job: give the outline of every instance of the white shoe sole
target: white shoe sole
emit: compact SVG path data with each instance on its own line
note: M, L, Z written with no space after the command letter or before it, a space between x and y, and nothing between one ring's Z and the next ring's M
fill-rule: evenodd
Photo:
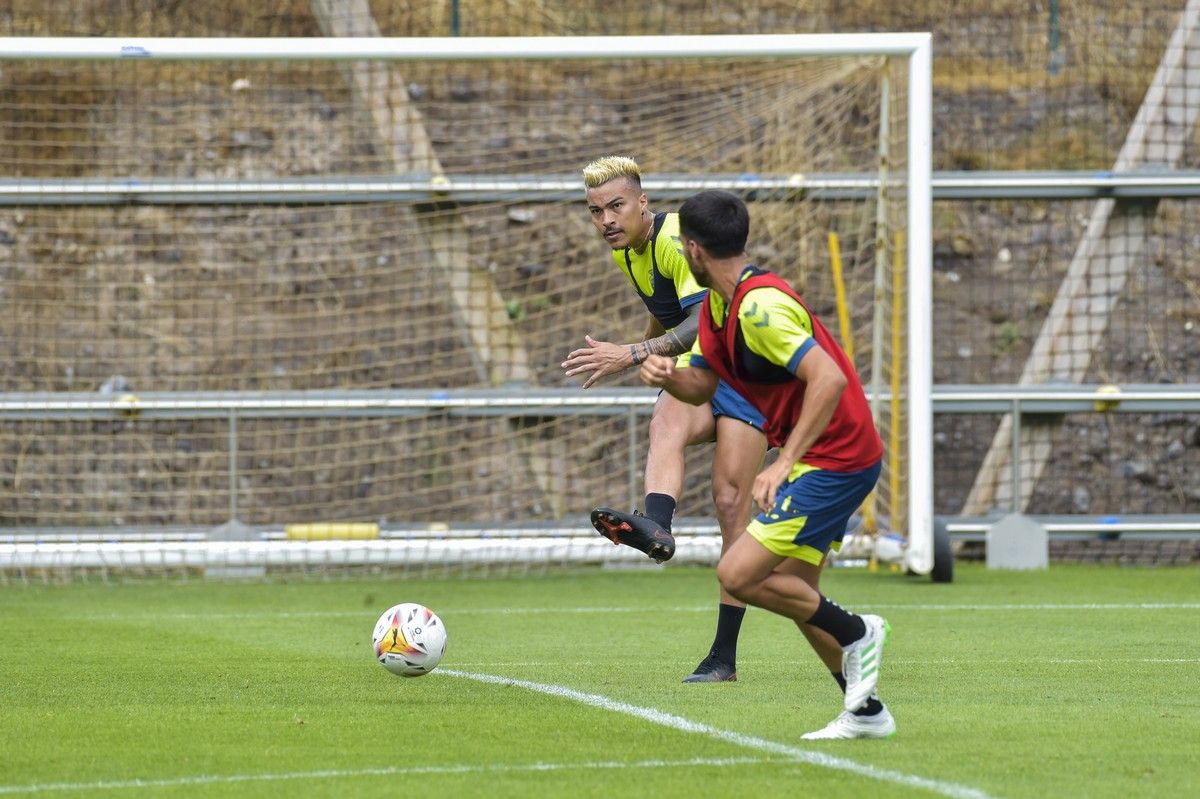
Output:
M844 712L822 729L807 733L800 737L804 740L841 740L864 739L881 739L890 737L895 734L897 729L894 719L885 706L880 714L866 718L855 716L849 712Z

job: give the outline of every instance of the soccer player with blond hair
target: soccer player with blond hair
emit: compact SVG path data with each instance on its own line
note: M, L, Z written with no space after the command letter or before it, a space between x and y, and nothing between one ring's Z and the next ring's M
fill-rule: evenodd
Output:
M568 376L584 375L584 390L603 378L636 367L652 355L675 356L689 351L696 337L699 307L707 291L694 280L680 247L678 214L651 211L638 164L631 157L607 156L589 163L582 170L587 206L593 225L611 250L612 259L644 304L649 316L640 340L622 343L607 342L585 335L584 346L571 352L562 365ZM597 531L617 542L637 548L659 563L672 557L675 547L670 529L685 474L685 446L716 440L712 472L712 496L725 550L749 520L752 483L766 452L762 415L727 385L719 384L712 399L696 407L663 392L657 400L649 426L649 446L644 479L644 513L627 513L607 507L596 508L590 516ZM744 603L720 589L716 632L709 652L684 682L735 681L737 643L745 610Z

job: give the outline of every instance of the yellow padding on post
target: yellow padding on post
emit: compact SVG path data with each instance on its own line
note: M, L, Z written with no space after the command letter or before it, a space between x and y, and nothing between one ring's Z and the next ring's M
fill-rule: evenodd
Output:
M346 539L355 540L378 539L380 534L380 526L376 523L304 523L287 525L285 529L288 540L339 540Z

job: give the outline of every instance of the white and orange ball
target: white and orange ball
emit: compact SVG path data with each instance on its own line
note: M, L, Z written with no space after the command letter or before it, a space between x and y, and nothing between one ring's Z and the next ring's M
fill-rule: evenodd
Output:
M435 668L443 657L447 641L446 629L439 617L430 609L418 603L401 603L390 608L381 615L375 625L372 640L373 651L380 664L393 673L404 677L414 677L426 674Z

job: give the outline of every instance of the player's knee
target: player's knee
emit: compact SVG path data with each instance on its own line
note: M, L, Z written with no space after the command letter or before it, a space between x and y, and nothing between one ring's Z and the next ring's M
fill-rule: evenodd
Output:
M663 446L683 448L687 444L688 432L683 420L675 418L671 415L656 413L651 418L648 434L652 446Z
M738 486L731 482L714 478L712 489L712 495L714 510L724 529L729 524L739 524L745 521L743 517L746 513L748 494L740 491Z
M728 558L722 558L717 567L717 578L722 588L732 596L742 601L747 601L746 596L752 587L752 581L748 573Z

